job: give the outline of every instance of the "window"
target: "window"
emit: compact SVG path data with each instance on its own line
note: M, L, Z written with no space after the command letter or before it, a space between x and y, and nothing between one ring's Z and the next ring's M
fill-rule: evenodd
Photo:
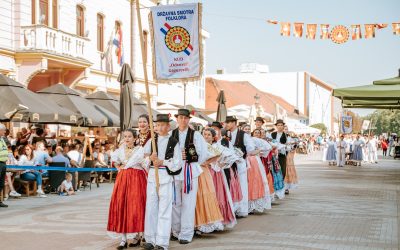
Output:
M58 0L53 0L52 3L52 27L54 28L58 28Z
M78 5L76 10L77 14L76 23L76 27L77 35L83 37L84 35L84 10L82 6Z
M48 0L40 0L39 3L39 14L40 12L39 19L39 23L44 25L48 25Z
M104 16L100 14L97 14L97 50L103 52L104 52Z

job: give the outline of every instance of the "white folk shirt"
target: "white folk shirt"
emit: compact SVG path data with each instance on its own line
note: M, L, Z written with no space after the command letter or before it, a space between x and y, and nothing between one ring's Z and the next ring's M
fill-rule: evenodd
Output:
M285 144L281 144L280 142L280 138L282 137L283 132L277 132L276 140L278 145L277 147L280 154L286 154L286 146ZM286 136L287 140L287 142L289 141L288 138L288 136Z
M255 145L257 149L261 151L259 155L259 156L263 157L267 157L269 153L272 149L271 145L266 141L262 139L254 137L252 137L252 141L253 140Z
M345 154L347 146L347 145L346 141L338 141L336 147L337 147L337 151L338 153L342 152L340 153Z
M147 170L147 169L149 162L148 158L145 158L144 151L143 147L138 146L133 149L133 153L129 159L126 158L125 153L125 149L126 145L122 144L119 148L112 153L111 158L111 162L113 163L120 164L124 164L123 170L124 169L133 168L143 170Z
M193 142L198 156L198 162L195 162L191 163L192 169L192 177L195 178L199 176L203 171L200 165L207 160L207 154L208 150L207 143L201 134L197 131L195 131L194 134ZM179 131L179 143L180 151L184 150L185 146L186 137L187 135L188 129L183 130L185 131ZM179 175L174 178L177 180L184 180L184 171L182 171Z
M254 142L250 136L246 133L245 132L243 142L246 148L246 152L249 153L253 152L256 148ZM232 144L235 144L236 140L237 132L238 134L238 129L236 128L235 130L231 132L231 140Z
M178 143L174 149L174 155L171 159L165 160L165 155L170 135L165 136L158 136L157 143L158 150L157 154L158 159L163 160L163 166L167 167L174 172L182 168L182 157L180 149ZM158 175L159 173L159 183L162 184L171 183L174 177L168 174L165 168L159 168ZM155 169L152 167L150 167L148 175L148 182L155 183ZM151 140L149 140L144 147L145 154L151 154Z

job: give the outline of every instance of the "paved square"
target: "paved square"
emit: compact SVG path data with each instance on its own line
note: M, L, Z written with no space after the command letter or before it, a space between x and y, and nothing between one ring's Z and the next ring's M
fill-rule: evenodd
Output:
M300 183L299 187L283 200L275 203L272 210L262 215L254 215L238 221L238 225L232 230L196 237L191 244L185 246L172 242L170 249L325 249L399 249L400 181L400 161L385 160L376 165L366 165L362 167L348 167L344 168L330 167L320 161L320 153L313 156L297 155L296 160ZM115 249L117 242L108 238L105 231L107 222L108 206L112 190L112 184L102 184L100 188L84 191L73 197L61 197L51 194L47 199L33 197L8 200L9 208L0 210L0 249L10 250L15 249L67 249L82 250Z

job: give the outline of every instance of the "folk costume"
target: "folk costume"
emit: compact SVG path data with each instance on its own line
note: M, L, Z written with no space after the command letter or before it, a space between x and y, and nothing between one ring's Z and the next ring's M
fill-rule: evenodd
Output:
M147 188L147 192L146 211L144 236L147 244L163 247L164 249L168 249L171 231L172 219L172 207L174 199L173 177L180 173L182 166L182 157L178 142L177 140L169 135L165 136L158 136L155 137L158 158L163 161L163 165L159 167L158 175L159 177L159 192L157 195L155 170L152 163L149 170ZM152 154L152 148L151 141L148 141L144 150L146 154ZM169 115L158 114L157 117L157 121L169 121Z
M146 203L146 195L147 175L146 168L148 163L145 159L143 147L138 146L131 148L124 144L114 152L111 157L111 161L113 166L123 165L122 169L120 169L117 175L110 203L107 230L109 235L114 238L121 237L123 241L135 238L140 233L144 232L145 209Z
M200 133L187 127L184 131L180 131L178 128L172 131L172 136L179 141L180 151L185 150L186 155L186 159L183 163L183 167L181 173L174 177L174 181L176 193L176 201L173 206L173 211L172 230L173 236L179 239L180 243L185 244L191 242L194 234L195 222L195 212L198 184L198 177L203 171L200 165L206 160L208 148L206 142ZM181 115L190 117L190 112L186 109L179 109L176 116Z

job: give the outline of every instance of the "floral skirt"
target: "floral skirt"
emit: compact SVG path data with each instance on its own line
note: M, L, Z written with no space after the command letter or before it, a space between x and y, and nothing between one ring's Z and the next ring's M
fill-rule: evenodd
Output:
M202 167L203 172L198 178L198 190L196 199L195 218L195 225L198 230L205 233L209 233L215 230L223 230L223 224L222 226L223 217L219 205L212 177L210 172L209 167Z
M285 181L284 179L285 184L285 188L290 189L296 188L298 183L298 179L296 169L294 163L294 152L289 152L287 156L286 172Z
M219 207L223 217L223 224L228 227L233 227L236 223L236 219L234 213L231 195L225 179L224 173L221 169L221 171L216 171L212 169L211 168L211 173L215 187L217 199L218 201Z
M147 181L146 172L142 170L130 168L128 169L119 171L117 175L110 203L107 230L110 236L115 238L123 234L127 234L129 238L134 238L137 233L144 232L145 209L146 203L146 195Z

